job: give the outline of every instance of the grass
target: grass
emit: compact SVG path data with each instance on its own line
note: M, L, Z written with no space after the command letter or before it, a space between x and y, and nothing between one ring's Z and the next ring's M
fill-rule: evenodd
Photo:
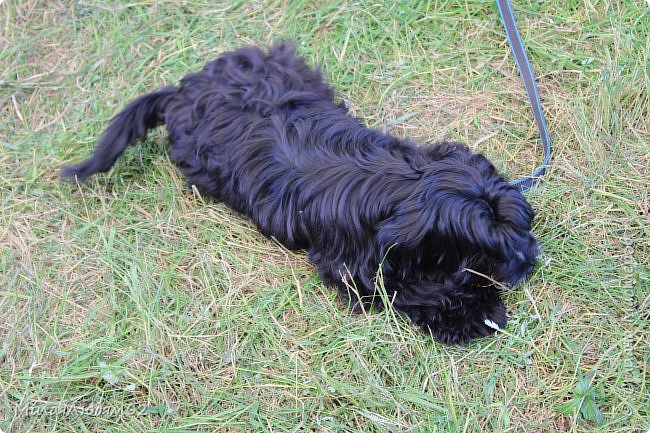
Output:
M58 183L57 168L87 155L109 118L134 96L174 81L229 48L296 37L300 54L321 65L343 100L370 125L423 141L449 138L463 141L489 156L511 179L531 172L541 159L537 133L492 0L388 2L244 1L217 3L197 0L120 2L8 0L0 3L0 415L0 431L181 431L546 432L645 432L650 429L649 350L650 291L650 8L644 1L519 1L513 6L537 77L555 148L552 166L541 187L527 195L538 214L534 230L546 254L531 280L505 295L511 322L502 332L464 347L443 347L388 312L356 315L347 312L300 252L289 252L258 234L252 225L223 206L189 191L165 154L165 134L156 131L145 145L130 150L111 173L78 186Z

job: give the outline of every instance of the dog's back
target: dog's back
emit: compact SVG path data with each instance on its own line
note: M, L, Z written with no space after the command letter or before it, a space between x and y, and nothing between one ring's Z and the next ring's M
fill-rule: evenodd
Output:
M333 103L334 92L322 79L319 71L308 67L302 59L294 55L292 44L281 43L272 47L267 54L258 47L249 46L222 55L216 60L208 63L202 71L190 74L180 80L180 86L170 86L142 96L132 102L112 119L95 149L93 156L79 164L65 167L60 174L64 180L83 180L99 172L106 172L113 166L127 146L145 138L149 130L163 123L167 125L172 146L171 157L188 176L192 176L193 153L200 153L207 145L202 141L210 138L210 132L217 132L223 136L246 136L253 128L253 123L269 117L270 113L276 109L314 101Z

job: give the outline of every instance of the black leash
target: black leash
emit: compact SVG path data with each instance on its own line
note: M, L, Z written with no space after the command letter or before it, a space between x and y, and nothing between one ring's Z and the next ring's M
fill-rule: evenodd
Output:
M545 173L551 158L551 144L546 122L543 112L533 72L531 67L518 30L510 4L509 0L496 0L510 46L515 58L516 63L523 81L538 129L543 146L544 154L544 159L542 165L534 172L530 175L510 183L525 193L539 184L541 178Z

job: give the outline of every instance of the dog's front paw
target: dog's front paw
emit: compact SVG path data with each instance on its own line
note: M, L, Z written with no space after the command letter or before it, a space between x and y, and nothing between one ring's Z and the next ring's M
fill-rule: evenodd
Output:
M507 313L505 307L496 295L487 299L483 299L479 302L471 303L456 303L452 306L447 308L431 308L423 309L416 323L426 332L432 334L434 338L448 345L459 345L467 343L471 340L493 334L497 328L504 328L507 323Z

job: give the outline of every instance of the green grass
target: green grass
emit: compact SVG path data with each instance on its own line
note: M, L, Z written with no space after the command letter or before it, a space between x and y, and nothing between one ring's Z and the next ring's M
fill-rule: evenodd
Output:
M296 38L300 54L321 65L343 100L370 125L419 140L459 139L489 156L512 179L530 172L541 160L537 134L493 1L334 2L296 1L225 2L188 1L127 3L9 0L0 6L0 431L180 431L547 432L644 432L650 429L649 365L650 361L650 7L644 1L515 1L514 9L537 77L555 148L552 166L541 187L527 195L538 215L534 229L546 253L531 280L504 295L511 319L505 331L463 347L444 347L388 312L351 315L300 253L289 252L258 234L252 225L223 206L189 191L165 154L165 134L156 131L143 147L131 148L111 173L78 186L58 183L57 168L87 155L110 117L134 96L174 81L224 51L249 43L267 44L280 38Z

